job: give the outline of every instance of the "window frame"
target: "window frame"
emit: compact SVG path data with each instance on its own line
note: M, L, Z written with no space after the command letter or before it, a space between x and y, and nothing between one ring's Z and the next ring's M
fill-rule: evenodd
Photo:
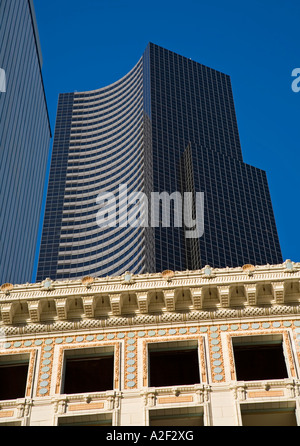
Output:
M259 330L245 333L234 333L228 334L229 357L231 377L231 380L239 382L237 378L237 373L234 352L234 339L241 338L249 339L249 343L255 345L259 344L263 345L273 340L275 343L278 339L278 344L282 344L282 351L286 367L287 373L287 377L280 380L285 379L296 378L298 374L293 354L292 347L289 337L288 331L280 330L272 330L267 332L257 331ZM275 381L279 379L273 378L267 378L269 379L254 380L257 381ZM257 341L258 338L265 338L264 341ZM252 380L239 380L242 381L254 381ZM239 344L242 345L243 343Z
M94 394L110 392L117 390L120 390L120 347L119 343L109 343L98 345L88 344L77 346L74 345L61 347L59 354L59 364L56 385L56 394L63 395L77 395ZM68 394L64 393L66 366L66 361L67 357L81 358L95 356L101 356L101 350L106 354L113 353L113 388L105 391L85 392L81 392L73 394Z
M146 357L144 359L146 366L146 383L144 375L144 385L149 388L156 387L151 385L150 374L150 351L163 351L165 350L170 351L193 349L197 350L198 362L199 383L189 384L182 384L166 386L160 386L156 388L175 387L185 387L189 386L198 385L205 383L207 379L207 372L202 368L206 369L205 364L205 360L203 351L204 347L204 336L199 337L183 338L176 339L172 338L147 340L143 341L145 342ZM158 345L158 348L154 347ZM206 379L203 379L204 376Z

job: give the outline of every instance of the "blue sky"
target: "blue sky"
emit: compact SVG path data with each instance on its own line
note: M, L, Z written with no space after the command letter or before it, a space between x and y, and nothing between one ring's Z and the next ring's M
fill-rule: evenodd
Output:
M127 73L137 62L149 41L203 64L226 73L231 77L244 161L267 171L272 200L284 259L300 261L300 241L298 223L300 219L299 194L300 137L300 94L292 91L292 70L300 66L299 37L300 2L293 0L287 2L276 0L227 1L216 0L212 2L201 0L154 0L150 2L118 0L34 0L44 61L43 73L52 129L54 134L57 102L59 93L95 89L111 84Z

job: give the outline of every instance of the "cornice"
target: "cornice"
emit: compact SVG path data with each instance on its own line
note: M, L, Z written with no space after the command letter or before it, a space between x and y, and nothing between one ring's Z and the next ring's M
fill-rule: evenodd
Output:
M180 321L249 317L299 313L300 287L300 263L288 261L279 265L252 266L248 265L238 268L213 269L207 266L201 270L194 271L174 272L166 271L162 273L135 275L127 273L119 277L96 278L88 277L72 281L52 281L48 279L40 283L20 285L6 284L2 285L0 291L1 326L15 327L18 332L39 331L63 329L82 329L90 327L122 326L126 325Z

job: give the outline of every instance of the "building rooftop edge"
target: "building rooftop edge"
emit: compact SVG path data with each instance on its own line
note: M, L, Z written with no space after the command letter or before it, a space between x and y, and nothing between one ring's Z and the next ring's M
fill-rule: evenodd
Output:
M95 94L103 92L106 90L111 88L119 83L129 75L137 66L140 63L146 52L151 45L169 52L174 54L177 56L187 60L190 60L210 70L217 72L226 77L230 79L230 75L220 70L210 67L209 66L196 61L181 54L175 51L170 50L159 45L149 41L144 51L142 56L140 57L138 61L128 72L118 79L110 84L104 86L96 89L89 90L68 92L63 92L59 94L62 95L74 94L75 97L79 95L90 94Z
M160 281L170 283L175 283L189 279L199 279L199 285L205 285L209 282L218 283L218 279L234 281L234 278L244 279L253 282L260 280L262 275L275 274L281 275L288 274L284 277L288 278L290 272L295 278L295 275L300 277L300 262L294 262L288 259L283 264L269 265L244 265L239 267L214 268L207 265L199 270L173 271L167 271L152 273L135 274L127 272L120 276L107 276L103 277L87 276L80 277L82 278L53 280L45 277L44 281L35 283L17 284L11 284L5 283L0 286L0 297L7 292L6 289L11 293L25 291L33 291L41 288L47 280L51 281L51 285L59 288L79 286L86 287L87 282L94 285L114 285L127 283L128 284L142 284L146 282L153 282Z
M122 276L95 278L89 276L74 280L54 281L46 279L39 283L18 285L4 284L0 287L0 311L1 317L0 328L8 331L12 325L16 335L37 332L51 332L80 329L88 330L100 328L104 329L112 326L125 327L163 324L172 322L188 324L202 321L233 320L238 321L251 318L286 318L300 315L300 264L288 260L282 264L255 266L251 265L235 268L212 268L207 266L200 270L179 272L167 271L160 273L134 275L126 272Z

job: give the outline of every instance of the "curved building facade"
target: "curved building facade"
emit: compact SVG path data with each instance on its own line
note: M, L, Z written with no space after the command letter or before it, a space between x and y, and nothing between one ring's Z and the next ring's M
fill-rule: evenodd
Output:
M134 68L120 80L109 86L93 91L61 95L59 101L48 196L48 206L46 210L43 241L47 235L47 253L44 264L51 277L75 277L89 274L118 275L126 271L143 272L154 268L154 258L146 255L146 247L148 238L146 228L129 226L124 224L125 215L120 212L127 196L136 191L145 192L145 147L144 138L148 138L144 131L145 112L144 101L144 65L142 57ZM112 193L116 198L115 208L117 216L116 227L101 228L97 220L99 209L99 194ZM64 199L53 213L53 204L58 196ZM51 250L50 257L48 248L54 245L56 249ZM40 258L43 259L43 243Z
M109 86L94 91L62 94L59 99L44 225L37 278L70 279L90 275L97 276L120 275L127 271L138 273L172 270L197 269L208 264L215 267L236 266L247 263L278 263L282 260L275 222L265 176L256 174L260 170L244 168L234 108L230 77L150 43L135 67L123 78ZM205 205L205 234L201 241L193 241L191 246L187 243L184 228L158 226L153 228L134 227L127 224L121 211L126 197L133 192L144 192L149 199L152 192L196 192L195 185L211 198ZM110 205L118 212L115 226L102 228L97 219L101 205L98 197L105 193L114 194L117 200ZM214 163L219 163L223 164L222 179L239 171L233 187L218 182L217 173L212 177L211 170ZM257 222L244 242L244 233L240 228L250 208ZM224 219L226 200L238 203ZM248 199L248 207L243 209L243 198ZM249 196L242 196L247 186ZM210 190L207 186L212 181L214 185ZM201 168L191 169L199 164L201 159ZM201 169L206 162L207 168Z
M113 193L117 198L119 191L119 185L123 183L127 185L127 194L143 187L143 104L142 61L140 61L132 71L119 82L103 89L87 93L75 94L74 98L68 162L66 177L58 266L58 274L77 274L78 270L91 274L96 273L101 269L102 274L120 274L126 267L140 272L145 261L144 235L140 228L123 227L121 219L116 227L101 230L94 215L98 213L97 196L103 191ZM116 211L120 207L117 201Z

